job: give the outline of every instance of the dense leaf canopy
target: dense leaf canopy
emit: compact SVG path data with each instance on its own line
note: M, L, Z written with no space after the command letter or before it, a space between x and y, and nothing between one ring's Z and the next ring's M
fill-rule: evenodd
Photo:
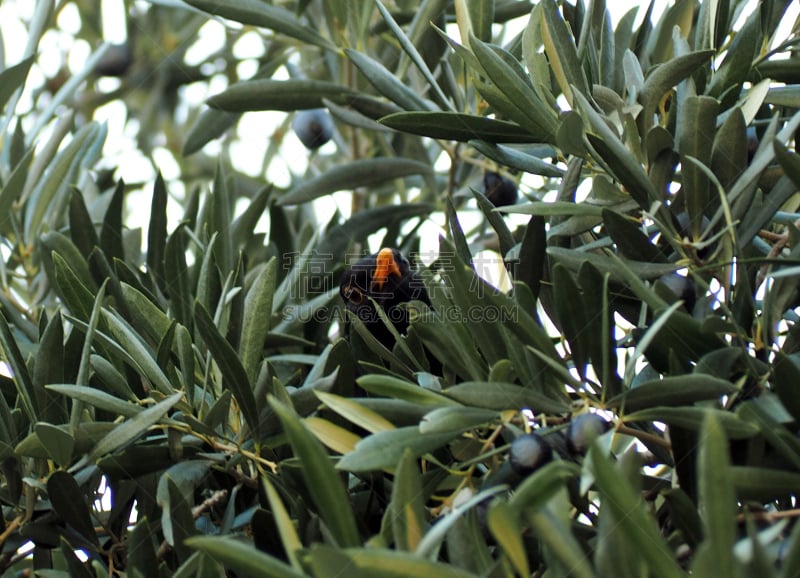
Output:
M15 42L0 57L0 569L10 572L40 571L42 576L279 576L283 577L800 576L800 525L795 523L800 476L799 163L795 135L800 125L797 6L788 1L685 0L612 15L605 1L449 0L395 1L121 0L124 41L108 44L110 2L44 0L0 5L0 31Z

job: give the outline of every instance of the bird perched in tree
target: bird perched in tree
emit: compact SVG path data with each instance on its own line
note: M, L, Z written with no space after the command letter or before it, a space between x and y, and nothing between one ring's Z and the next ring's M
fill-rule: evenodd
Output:
M411 269L409 262L397 249L383 248L377 253L359 260L344 273L340 286L340 294L348 310L357 316L377 339L390 350L394 347L394 338L376 310L375 305L381 307L397 331L402 334L406 333L409 323L409 314L403 304L413 300L418 300L430 306L430 300L422 280L416 272Z

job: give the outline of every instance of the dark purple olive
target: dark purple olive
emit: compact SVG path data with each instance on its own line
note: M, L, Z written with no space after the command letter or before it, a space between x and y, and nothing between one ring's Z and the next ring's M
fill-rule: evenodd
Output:
M114 77L121 77L125 75L133 61L133 51L129 43L122 43L109 46L103 56L95 65L93 69L94 74L99 76Z
M612 425L602 417L594 413L585 413L574 417L568 427L566 435L568 450L575 455L584 455L588 450L594 440L601 435L609 430Z
M691 278L674 273L666 274L659 278L659 281L665 285L677 298L683 300L686 308L690 313L693 311L697 300L695 285Z
M487 199L496 207L508 206L516 203L518 196L518 189L516 183L510 179L496 172L486 172L483 179L484 185L484 193Z
M326 109L313 109L301 110L296 113L292 123L292 127L299 140L310 150L317 149L329 141L333 133L334 126L330 115Z
M519 475L526 476L532 473L547 463L552 460L552 449L548 443L539 435L535 433L520 435L511 444L509 452L509 462L513 470Z

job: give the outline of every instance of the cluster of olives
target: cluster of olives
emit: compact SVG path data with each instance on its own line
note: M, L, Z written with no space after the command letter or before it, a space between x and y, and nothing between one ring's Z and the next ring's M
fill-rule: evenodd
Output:
M529 433L517 437L512 443L509 451L508 460L512 470L517 474L523 477L529 475L552 460L553 452L551 444L542 436L536 433ZM594 413L585 413L574 417L570 422L565 434L567 450L574 456L581 456L585 455L594 439L606 432L611 426L609 422L599 415Z

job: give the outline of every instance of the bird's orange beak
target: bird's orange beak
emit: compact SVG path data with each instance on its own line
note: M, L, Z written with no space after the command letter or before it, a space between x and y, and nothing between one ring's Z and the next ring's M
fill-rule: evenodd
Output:
M402 274L394 256L392 249L388 248L384 248L379 251L376 260L376 264L372 279L372 285L382 289L390 274L396 274L399 278Z

